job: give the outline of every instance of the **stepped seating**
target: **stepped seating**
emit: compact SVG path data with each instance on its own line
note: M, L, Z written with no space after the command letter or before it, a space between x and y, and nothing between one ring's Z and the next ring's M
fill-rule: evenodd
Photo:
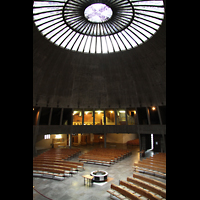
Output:
M64 180L64 177L68 177L74 175L72 174L78 173L79 170L84 170L84 163L66 161L64 159L68 158L68 155L73 156L78 153L79 153L79 149L78 152L75 148L75 151L68 151L68 149L64 149L64 151L60 151L63 149L56 150L52 149L38 156L33 159L33 176L47 178L51 178L59 180Z
M137 171L141 173L144 173L155 176L165 179L166 179L166 153L159 153L151 157L147 158L142 160L137 163L135 162L133 167L134 171Z
M132 151L120 149L112 149L100 148L96 148L98 149L94 149L84 154L79 156L79 161L82 161L91 164L98 164L110 166L112 164L113 164L119 160L120 160L130 155Z
M125 200L130 199L137 199L148 200L146 199L155 200L165 200L166 198L166 183L162 182L146 176L142 175L138 173L133 173L133 178L128 176L126 181L119 180L119 186L115 185L116 184L111 184L111 188L106 192L110 193L110 197L116 199L121 199ZM141 164L141 163L147 167L156 167L153 169L158 170L157 168L164 170L165 170L165 174L164 172L156 171L154 171L151 169L142 168L141 166L133 166L136 168L140 170L145 170L152 173L157 173L158 175L162 175L161 174L166 176L166 165L162 164L158 165L151 161L145 162L144 163L139 161L138 163ZM163 155L154 155L157 161L159 157L159 160L167 162L166 161L166 154L161 154Z
M137 199L148 200L146 199L155 200L165 200L166 198L166 184L163 183L159 181L146 177L137 174L133 174L133 178L129 177L127 177L127 181L124 181L120 180L119 182L119 186L115 185L116 184L111 184L111 188L106 192L110 193L110 197L113 198L113 196L116 198L121 200L121 199L125 200L126 199Z

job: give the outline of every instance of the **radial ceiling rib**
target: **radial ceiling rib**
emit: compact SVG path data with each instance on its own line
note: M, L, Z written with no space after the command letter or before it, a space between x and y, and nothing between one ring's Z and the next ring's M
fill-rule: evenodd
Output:
M79 52L96 54L103 53L110 53L132 49L142 44L154 35L161 25L164 18L165 13L163 0L95 0L49 0L44 1L34 1L33 10L33 20L39 31L50 41L56 45L66 49Z

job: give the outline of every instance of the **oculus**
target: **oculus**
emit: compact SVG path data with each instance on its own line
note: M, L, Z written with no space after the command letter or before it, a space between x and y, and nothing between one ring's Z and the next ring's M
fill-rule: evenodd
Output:
M97 3L93 4L87 7L84 12L84 16L91 22L97 23L101 23L106 21L110 19L112 15L112 13L113 13L111 8L105 4L100 3Z

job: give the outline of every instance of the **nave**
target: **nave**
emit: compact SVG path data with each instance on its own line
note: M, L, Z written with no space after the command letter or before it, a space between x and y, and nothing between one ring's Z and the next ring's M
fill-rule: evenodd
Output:
M137 163L140 159L139 146L126 147L128 145L116 145L115 148L118 149L126 149L131 150L132 154L122 160L120 160L113 165L109 166L90 164L84 163L84 169L86 170L80 171L72 177L67 177L62 181L55 180L46 178L37 177L33 177L33 184L34 188L39 192L33 190L33 200L46 200L45 196L52 199L67 200L65 199L74 200L80 199L83 200L101 200L110 199L110 195L107 191L111 188L111 184L119 185L119 181L126 181L128 177L133 177L133 173L141 175L166 183L166 179L161 178L153 176L146 174L142 174L133 170L134 163ZM84 181L82 175L89 174L95 170L104 170L108 172L108 177L109 177L108 181L104 184L95 184L91 187L84 185ZM82 154L88 152L96 147L100 148L100 145L96 145L95 147L87 146L80 147ZM145 157L153 156L154 152L150 151L145 153ZM78 163L78 155L69 160ZM38 192L44 195L44 196L40 195Z

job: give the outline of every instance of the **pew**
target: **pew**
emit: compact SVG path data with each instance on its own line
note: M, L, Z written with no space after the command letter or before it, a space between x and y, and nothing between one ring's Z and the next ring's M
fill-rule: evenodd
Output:
M126 196L128 199L135 200L141 200L141 198L130 192L124 189L119 186L116 185L112 183L111 186L111 190L108 190L106 191L120 199L121 200L121 199L124 200Z
M135 166L146 168L151 169L155 171L160 171L158 172L166 173L166 168L160 167L156 167L148 164L138 163L135 162L134 165Z
M161 172L156 171L141 167L135 166L133 166L133 170L136 171L140 172L141 173L145 173L149 175L156 176L160 178L166 179L166 174L165 174Z
M162 182L158 181L154 179L152 179L148 177L143 176L138 174L133 173L133 177L136 178L141 179L139 180L143 180L150 183L158 186L164 189L166 189L166 184Z
M127 176L127 181L130 182L131 182L137 185L147 189L165 198L166 198L166 191L164 191L157 187L151 185L140 180L134 178L128 177Z
M120 181L120 185L122 185L131 190L133 190L129 192L133 192L133 191L138 193L141 194L141 195L146 197L151 200L160 200L162 199L145 190L144 189L133 184L131 184L125 181Z

